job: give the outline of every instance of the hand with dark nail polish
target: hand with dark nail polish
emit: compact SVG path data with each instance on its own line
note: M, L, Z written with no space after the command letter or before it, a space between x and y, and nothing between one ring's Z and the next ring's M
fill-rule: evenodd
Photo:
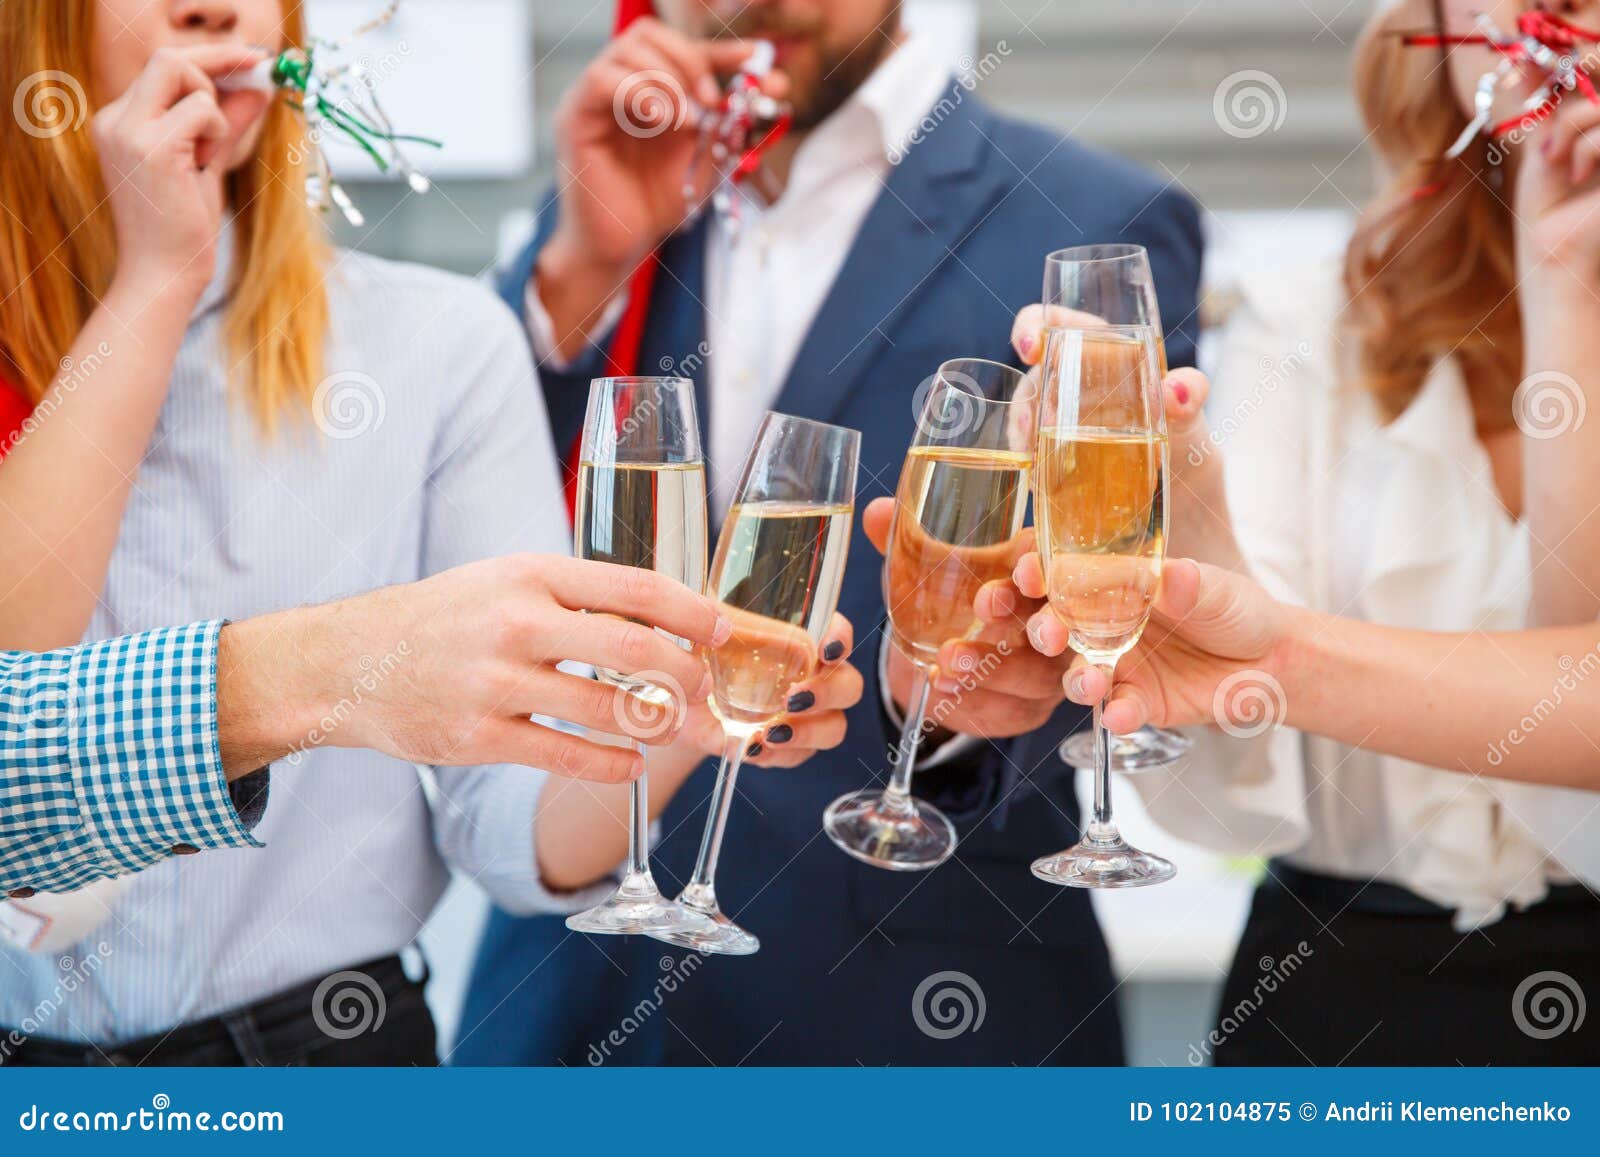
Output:
M798 713L808 710L816 704L816 697L814 693L808 690L793 695L787 700L786 709L789 714Z
M822 652L822 658L828 662L835 662L842 658L845 652L845 645L842 641L834 640L826 645Z
M780 744L785 743L792 739L794 733L792 727L787 724L781 724L769 730L766 736L766 742L774 744Z
M763 744L758 742L750 745L747 749L746 756L752 758L760 755L764 749Z

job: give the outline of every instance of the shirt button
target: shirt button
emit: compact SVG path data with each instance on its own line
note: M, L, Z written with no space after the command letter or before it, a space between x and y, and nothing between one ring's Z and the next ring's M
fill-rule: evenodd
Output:
M199 849L192 844L181 843L173 846L171 850L173 855L182 856L198 854Z
M12 890L7 893L10 899L18 900L30 898L37 894L35 888L25 887Z

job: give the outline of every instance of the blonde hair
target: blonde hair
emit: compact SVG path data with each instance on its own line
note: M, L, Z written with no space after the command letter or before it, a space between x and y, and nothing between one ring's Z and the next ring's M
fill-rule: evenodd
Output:
M20 103L42 83L58 85L65 95L52 106L42 98L26 115L0 116L0 346L0 371L36 403L55 379L59 365L110 284L116 267L116 240L99 159L89 133L95 98L78 78L89 78L95 0L8 0L0 6L0 93L15 94ZM290 406L308 406L320 378L329 311L323 281L329 252L322 228L304 202L306 147L303 122L280 96L266 114L255 158L228 177L227 194L235 212L233 284L224 329L229 363L247 389L258 420L267 431ZM289 44L304 44L304 26L299 0L284 0L283 30ZM41 126L33 114L56 118Z
M1497 174L1481 137L1454 161L1442 157L1468 122L1457 103L1446 64L1439 54L1403 43L1403 33L1435 29L1441 20L1436 0L1402 0L1368 22L1354 52L1354 88L1367 127L1385 166L1385 184L1363 213L1346 250L1344 275L1348 304L1343 322L1356 340L1356 375L1390 419L1404 410L1416 396L1433 365L1448 355L1458 363L1471 390L1480 426L1502 428L1511 422L1510 402L1521 368L1521 320L1515 292L1514 236L1509 187L1496 190Z

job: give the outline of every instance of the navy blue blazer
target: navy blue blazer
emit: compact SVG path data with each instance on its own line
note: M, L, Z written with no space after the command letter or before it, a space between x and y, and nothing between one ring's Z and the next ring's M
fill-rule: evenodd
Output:
M860 864L835 849L820 830L820 816L831 799L883 779L896 738L880 708L876 661L884 616L879 556L857 527L840 607L855 625L866 691L843 746L791 772L748 768L740 778L716 885L726 911L763 940L756 957L683 961L684 954L648 939L569 935L559 918L492 916L480 950L453 1061L464 1064L961 1064L1120 1063L1123 1050L1107 951L1084 891L1052 888L1030 876L1029 861L1077 840L1079 811L1071 774L1054 752L1061 737L1085 724L1081 710L1067 705L1046 728L917 776L916 790L950 813L963 837L958 855L932 872L897 874ZM914 428L912 394L943 360L964 355L1013 362L1008 337L1016 310L1039 299L1044 253L1067 245L1122 240L1144 244L1151 253L1172 365L1193 364L1202 241L1196 209L1183 192L1126 162L995 112L953 85L947 115L892 171L804 342L774 409L862 430L859 505L892 491ZM666 242L637 371L710 362L703 309L703 226ZM654 868L663 890L673 895L691 873L714 769L708 761L668 805ZM593 349L565 372L541 371L559 453L581 430L589 378L605 371ZM982 1024L950 1037L913 1000L932 1001L946 971L982 994ZM521 312L524 290L554 213L504 282L507 299ZM704 366L696 372L702 423L709 415Z

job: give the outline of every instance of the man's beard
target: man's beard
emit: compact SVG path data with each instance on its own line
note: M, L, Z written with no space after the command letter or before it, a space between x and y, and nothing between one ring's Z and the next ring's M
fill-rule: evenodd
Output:
M816 88L805 96L804 102L796 102L794 110L794 127L800 131L812 129L838 110L859 88L894 47L893 40L875 33L842 55L821 53L821 73Z

